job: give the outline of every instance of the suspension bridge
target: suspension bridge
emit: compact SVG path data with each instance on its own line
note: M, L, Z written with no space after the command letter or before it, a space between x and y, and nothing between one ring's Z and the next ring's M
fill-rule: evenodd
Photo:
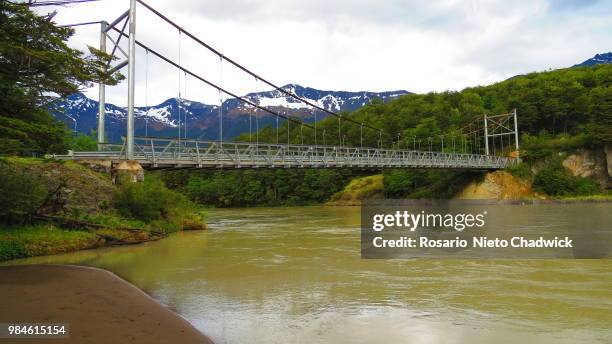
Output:
M357 121L350 116L334 112L277 85L250 70L206 43L166 16L141 0L129 0L130 8L109 24L105 21L78 23L64 26L100 25L100 50L106 52L110 49L110 57L123 57L113 66L108 62L106 72L113 73L127 67L127 81L128 85L126 134L122 144L105 143L105 84L99 84L98 134L98 151L70 152L65 155L52 155L52 158L89 161L94 160L110 161L115 164L125 160L136 161L144 168L340 168L367 169L408 168L473 169L502 169L517 163L519 159L518 131L516 110L506 114L485 115L480 125L480 119L474 120L457 131L427 138L397 138L370 124ZM134 113L136 53L137 48L146 51L146 82L148 82L148 60L151 55L177 69L179 73L178 137L138 137L134 135ZM217 91L219 95L219 140L194 140L187 137L186 115L181 119L180 77L181 73L185 81L188 76ZM245 96L241 96L223 86L223 67L224 63L254 79L256 84L261 83L302 104L314 113L314 122L308 123L279 110L264 106ZM146 9L175 29L179 36L178 62L155 50L136 39L136 7ZM217 83L189 69L181 63L181 50L180 41L183 36L206 49L219 58L220 79ZM223 97L237 99L253 111L249 115L249 142L231 142L224 140L223 129ZM321 138L321 129L317 130L317 113L338 118L337 145L328 145L325 141L325 128ZM259 115L263 113L276 117L276 142L260 142L259 137ZM342 132L343 124L358 127L359 146L347 145ZM287 142L281 142L279 135L279 118L287 124ZM299 143L292 142L289 132L291 123L299 127ZM371 137L377 137L377 142L373 146L364 145L364 129L371 143ZM251 132L253 116L256 124L255 141ZM127 48L122 48L121 41L127 38ZM305 142L304 128L311 133ZM112 43L112 47L107 47L108 40Z

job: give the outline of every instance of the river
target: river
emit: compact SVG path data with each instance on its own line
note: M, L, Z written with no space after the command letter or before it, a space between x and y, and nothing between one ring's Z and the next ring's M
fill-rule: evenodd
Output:
M593 260L551 259L547 260L431 259L405 260L369 260L360 258L360 209L356 207L295 207L286 208L214 209L208 215L209 231L177 233L164 240L136 246L100 249L22 260L17 263L53 263L89 265L108 269L131 282L176 311L218 343L534 343L612 343L612 266L609 259ZM586 218L602 215L609 225L611 205L607 203L554 205L552 212L561 215L547 219L547 226L582 226ZM513 206L511 221L531 216L530 206Z

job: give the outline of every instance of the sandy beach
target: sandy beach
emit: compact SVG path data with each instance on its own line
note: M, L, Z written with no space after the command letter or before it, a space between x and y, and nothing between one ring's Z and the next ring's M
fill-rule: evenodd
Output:
M65 339L51 339L52 343L148 343L212 343L209 339L181 317L156 301L139 289L110 272L101 269L75 266L54 265L0 266L0 323L68 323L70 327L70 337ZM1 343L38 343L50 340L42 339L0 339Z

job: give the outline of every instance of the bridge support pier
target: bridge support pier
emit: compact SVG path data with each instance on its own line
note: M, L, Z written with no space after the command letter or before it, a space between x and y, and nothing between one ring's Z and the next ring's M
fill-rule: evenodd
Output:
M113 184L118 185L129 183L144 182L144 170L138 161L130 160L124 160L113 166L111 172L111 176Z

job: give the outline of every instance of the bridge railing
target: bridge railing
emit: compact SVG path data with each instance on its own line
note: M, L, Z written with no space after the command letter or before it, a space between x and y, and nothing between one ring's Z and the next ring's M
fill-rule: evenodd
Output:
M426 151L382 149L367 147L349 147L314 145L205 141L169 138L135 137L134 159L148 167L270 167L320 167L387 168L391 167L404 168L447 168L470 169L496 169L508 167L518 162L515 158L474 154L450 153ZM108 144L99 152L76 152L59 158L84 159L114 159L119 160L125 158L125 145Z
M505 157L469 154L387 149L314 145L284 144L241 142L228 142L172 139L168 138L159 138L137 137L135 141L135 158L153 166L182 165L200 167L212 166L257 167L271 166L324 167L428 167L451 168L502 168L512 165L516 159ZM115 150L121 151L120 146L114 146Z

